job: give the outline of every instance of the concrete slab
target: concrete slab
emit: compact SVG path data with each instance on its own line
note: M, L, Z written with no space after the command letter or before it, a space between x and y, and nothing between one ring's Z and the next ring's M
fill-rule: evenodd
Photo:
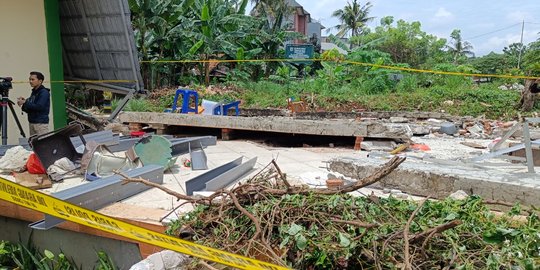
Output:
M398 189L410 194L443 198L459 190L463 190L469 194L475 194L491 200L500 200L508 202L518 202L528 205L540 206L540 175L526 173L526 166L508 163L494 167L485 165L481 167L474 165L448 161L439 161L435 159L429 159L433 162L426 162L419 159L409 158L394 171L375 185L381 187ZM358 179L372 174L389 159L383 158L340 158L332 160L329 169L350 177Z
M407 139L411 137L412 133L408 125L404 124L385 123L380 121L358 121L355 119L329 119L309 120L290 117L275 116L261 117L245 117L183 114L171 113L129 112L124 112L119 115L120 121L126 123L133 123L158 124L178 126L185 126L254 131L274 132L294 134L303 134L333 136L344 136L399 139Z

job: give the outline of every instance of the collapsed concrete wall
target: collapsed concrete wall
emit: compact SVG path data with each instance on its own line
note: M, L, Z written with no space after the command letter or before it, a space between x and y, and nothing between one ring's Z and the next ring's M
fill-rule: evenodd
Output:
M540 176L533 174L506 172L476 168L472 165L457 166L453 164L444 165L406 161L399 167L376 184L380 187L398 189L413 195L428 196L441 199L459 190L463 190L470 195L478 195L489 200L499 200L513 203L517 202L527 205L540 205ZM355 179L360 179L375 173L385 160L370 158L355 159L347 158L340 158L330 161L329 169Z

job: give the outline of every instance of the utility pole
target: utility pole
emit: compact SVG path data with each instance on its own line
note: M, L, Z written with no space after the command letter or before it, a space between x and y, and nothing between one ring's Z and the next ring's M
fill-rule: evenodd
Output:
M518 56L518 61L517 68L520 69L521 57L522 57L523 47L524 47L523 44L524 25L524 21L523 19L521 33L520 44L521 44Z

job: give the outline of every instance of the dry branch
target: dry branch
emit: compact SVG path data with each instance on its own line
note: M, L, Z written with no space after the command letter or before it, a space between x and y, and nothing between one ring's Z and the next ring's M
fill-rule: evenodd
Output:
M351 221L336 219L332 219L332 222L339 223L347 224L350 225L363 228L373 228L378 226L377 224L367 223L362 222L358 221Z
M454 220L449 222L435 227L425 231L412 237L409 241L411 243L415 243L421 241L428 236L432 234L435 234L440 233L447 230L455 227L463 223L462 222L461 220Z
M405 256L404 263L404 269L408 270L412 270L412 268L410 260L410 253L409 249L410 249L409 241L408 237L410 226L414 218L418 212L423 206L426 201L427 201L429 197L428 197L422 201L420 205L415 209L409 218L406 224L403 232L404 244L404 258Z

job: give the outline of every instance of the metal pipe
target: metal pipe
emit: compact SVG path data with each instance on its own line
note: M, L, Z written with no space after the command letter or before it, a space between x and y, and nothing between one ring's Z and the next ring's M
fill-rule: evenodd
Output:
M523 133L525 149L527 163L528 171L529 173L533 173L535 172L534 168L534 164L532 148L530 136L529 125L529 121L525 120L523 123Z

